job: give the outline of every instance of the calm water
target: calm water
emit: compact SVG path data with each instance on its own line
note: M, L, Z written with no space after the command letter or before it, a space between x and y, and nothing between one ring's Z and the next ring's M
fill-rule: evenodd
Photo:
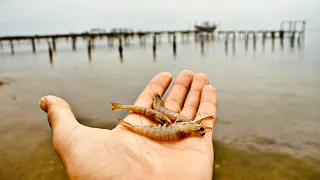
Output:
M38 101L42 96L50 94L59 96L67 100L74 109L77 119L83 124L94 127L112 128L120 114L110 112L110 102L115 101L125 104L132 104L151 78L159 72L167 71L176 76L182 69L189 69L207 74L211 82L217 89L219 103L218 112L218 118L215 129L215 139L236 146L240 149L255 148L264 152L281 152L302 158L311 158L320 161L320 114L318 108L320 101L320 61L318 57L319 37L312 32L307 32L305 41L299 46L290 47L289 40L285 39L282 48L278 39L272 44L271 40L266 40L264 47L259 39L254 46L250 40L247 49L243 40L237 40L234 46L230 40L226 48L224 41L205 42L203 50L190 36L189 42L182 43L178 37L177 52L175 57L172 51L172 45L167 42L167 38L163 37L154 56L150 38L146 46L141 47L137 41L124 48L123 59L119 58L117 47L108 48L105 40L98 41L90 62L85 47L87 43L79 41L77 52L72 52L71 43L64 40L57 42L57 52L50 63L45 42L37 43L38 52L34 55L31 51L31 45L24 42L16 47L16 54L11 56L9 46L4 43L4 49L0 49L0 80L11 83L0 87L0 144L0 179L16 179L23 177L29 179L66 178L61 165L51 145L51 131L47 122L45 113L39 108ZM122 116L127 114L123 111Z

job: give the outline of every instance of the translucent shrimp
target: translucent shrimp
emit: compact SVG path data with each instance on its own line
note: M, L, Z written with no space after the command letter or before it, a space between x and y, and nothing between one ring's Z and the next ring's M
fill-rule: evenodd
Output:
M159 94L156 93L153 98L153 109L154 109L162 113L166 116L171 120L175 121L175 123L178 122L188 122L193 121L193 120L179 113L177 113L165 107L164 106L161 98ZM214 119L214 116L208 116L201 119L195 121L196 123L201 124L203 120Z
M130 110L132 112L143 115L161 124L161 125L165 125L167 126L172 123L171 122L169 118L167 117L162 113L155 110L154 109L140 106L128 105L122 105L119 103L113 102L111 103L112 107L111 110L114 111L126 110Z
M204 136L206 132L208 132L212 130L212 128L210 127L203 126L195 123L189 122L176 123L172 124L169 126L160 126L162 127L151 125L133 125L121 119L118 119L118 124L120 124L132 132L139 134L154 140L161 141L169 141L180 140L180 139L192 136L200 136L198 137Z

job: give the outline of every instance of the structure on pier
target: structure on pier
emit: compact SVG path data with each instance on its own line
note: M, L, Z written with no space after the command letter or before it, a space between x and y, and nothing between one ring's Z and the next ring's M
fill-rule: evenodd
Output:
M216 30L217 26L214 24L210 25L208 21L206 21L201 25L196 25L194 26L197 32L198 31L213 32Z

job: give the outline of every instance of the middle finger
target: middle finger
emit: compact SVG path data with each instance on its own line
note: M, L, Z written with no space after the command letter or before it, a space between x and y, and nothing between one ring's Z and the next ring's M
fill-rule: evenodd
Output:
M184 103L186 96L189 91L194 75L194 74L192 71L188 70L183 70L185 71L181 71L177 77L167 97L166 98L163 103L165 107L175 112L178 112L182 107Z

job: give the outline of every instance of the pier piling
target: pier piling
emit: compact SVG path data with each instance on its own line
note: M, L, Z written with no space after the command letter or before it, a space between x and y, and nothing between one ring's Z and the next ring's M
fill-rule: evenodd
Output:
M156 49L157 39L155 34L153 37L153 51L157 50Z
M90 38L89 38L87 43L87 47L88 55L89 60L91 60L91 59L92 55L91 57L92 49L92 43Z
M48 46L48 50L50 63L51 65L53 62L53 51L51 46L51 42L48 40L47 42Z
M173 51L175 57L176 55L176 36L174 33L173 38Z
M32 38L32 41L31 39L33 53L36 53L36 47L34 38Z
M14 51L14 45L12 40L10 40L11 53L13 56L15 52Z
M52 38L52 41L53 51L56 52L56 42L55 38Z
M119 45L118 49L120 54L122 54L123 50L122 39L120 36L119 41Z
M72 50L75 51L76 51L76 41L77 39L74 35L72 38Z

